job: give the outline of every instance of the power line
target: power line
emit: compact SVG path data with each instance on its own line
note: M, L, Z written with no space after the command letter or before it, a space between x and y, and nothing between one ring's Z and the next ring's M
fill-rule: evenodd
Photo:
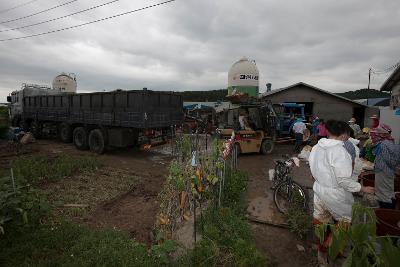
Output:
M73 1L66 2L44 10L28 15L14 19L4 21L0 22L0 24L3 24L11 22L20 20L31 17L47 12L60 7L71 4L72 3L77 1L79 0L71 0Z
M31 3L38 1L39 0L32 0L15 6L13 7L2 10L0 10L0 14L5 13L12 10L16 9L20 7L22 7Z
M11 38L5 39L0 39L0 42L16 40L29 38L38 36L45 35L57 32L59 32L67 30L84 26L111 19L129 14L144 10L163 5L176 1L177 0L169 0L163 2L151 5L137 9L107 17L88 22L76 25L58 29L46 32L18 37Z
M43 24L55 21L72 16L78 14L86 12L100 7L105 6L119 1L121 0L112 0L114 1L106 2L106 3L95 6L82 10L66 15L59 17L43 21L36 23L18 27L13 28L4 30L0 30L0 33L3 32L18 30L20 29L27 28Z

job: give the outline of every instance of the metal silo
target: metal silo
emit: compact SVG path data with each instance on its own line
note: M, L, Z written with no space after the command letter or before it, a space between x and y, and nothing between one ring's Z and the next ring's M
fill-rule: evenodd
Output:
M259 93L259 73L258 69L254 60L252 61L245 57L244 57L233 64L229 71L228 76L228 95L232 95L233 91L237 92L246 93L250 96L257 97Z
M70 74L62 73L61 74L55 77L53 81L52 86L54 90L58 90L62 92L75 93L77 89L77 85L76 78L75 74L71 73Z

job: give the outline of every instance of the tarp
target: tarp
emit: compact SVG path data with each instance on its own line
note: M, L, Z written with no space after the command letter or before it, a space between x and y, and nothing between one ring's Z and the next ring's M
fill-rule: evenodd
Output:
M213 107L201 104L191 104L187 105L184 105L184 108L189 110L198 109L213 109Z

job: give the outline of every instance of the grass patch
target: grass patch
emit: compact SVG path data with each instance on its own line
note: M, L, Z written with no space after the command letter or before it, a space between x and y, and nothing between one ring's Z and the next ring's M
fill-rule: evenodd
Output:
M42 180L57 180L71 175L80 171L87 171L95 169L101 165L98 158L89 156L75 157L64 155L53 159L49 159L43 156L19 158L11 163L11 168L13 168L15 177L19 179L23 179L31 184Z
M23 229L18 232L9 232L0 239L0 265L3 266L113 266L164 266L169 262L168 253L174 248L174 244L168 243L159 246L155 246L149 250L145 246L130 238L128 234L113 230L93 230L86 227L66 222L62 222L57 224L40 226L35 228L28 227Z

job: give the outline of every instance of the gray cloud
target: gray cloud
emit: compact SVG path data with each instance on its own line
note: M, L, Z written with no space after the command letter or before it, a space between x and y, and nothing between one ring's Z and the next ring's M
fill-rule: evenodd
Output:
M138 89L145 87L158 90L195 90L224 88L227 84L227 73L231 64L244 55L256 60L260 71L261 87L267 82L271 82L274 88L287 86L300 80L334 92L366 88L368 67L383 68L399 61L400 25L400 3L395 0L376 1L364 0L332 1L304 0L300 1L244 0L178 0L171 4L111 20L68 31L27 39L0 43L0 100L4 98L10 91L19 88L22 82L50 84L53 77L62 71L77 73L79 91L109 90L117 88ZM152 4L158 1L134 1L122 0L112 5L55 22L13 32L0 32L0 39L21 36L66 27ZM108 0L78 1L73 4L37 16L0 26L0 29L20 26L63 15L102 3ZM55 5L55 1L41 0L29 5L0 15L1 21L33 13ZM387 76L375 76L372 82L372 87L378 88ZM12 4L2 1L0 5L0 10L8 8Z

